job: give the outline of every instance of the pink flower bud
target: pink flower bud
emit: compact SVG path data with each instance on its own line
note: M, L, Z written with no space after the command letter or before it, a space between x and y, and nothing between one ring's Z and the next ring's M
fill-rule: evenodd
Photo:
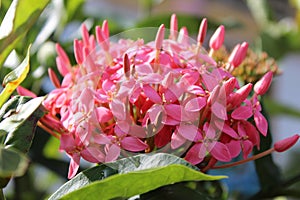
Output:
M268 72L257 82L256 83L254 86L254 90L257 95L261 95L265 94L268 89L270 86L272 81L273 73L270 71Z
M295 145L298 140L300 136L297 134L296 134L292 136L279 141L274 144L274 147L275 151L280 152L286 151L287 150L293 146L294 145Z
M82 64L83 62L83 46L82 42L76 39L74 41L74 50L75 58L78 64Z
M164 24L162 24L159 28L157 32L155 42L155 46L157 50L162 48L163 40L164 40L165 28Z
M84 46L89 46L89 34L87 29L84 23L81 28L82 30L82 37Z
M215 32L210 39L209 45L211 49L216 50L218 50L222 45L224 41L225 33L225 27L222 25L218 27L218 28Z
M251 83L247 83L249 84L245 85L239 89L234 93L230 96L229 102L233 107L238 106L247 98L250 93L252 89L252 85Z
M188 31L186 27L182 27L179 32L178 39L177 39L179 43L184 44L188 44L189 42L189 36Z
M124 73L127 79L128 77L129 79L130 71L130 61L127 54L125 54L123 59L123 63Z
M108 21L106 20L104 20L102 24L102 31L105 38L106 39L110 38L109 37L109 32Z
M108 39L106 39L102 30L99 25L98 27L97 25L96 30L96 37L98 44L102 47L104 51L108 51L109 49L109 43Z
M204 17L201 23L199 28L199 32L197 38L197 42L200 44L202 44L204 41L206 35L207 27L207 19L205 18Z
M67 66L70 65L70 61L66 53L60 45L60 44L57 43L56 46L56 50L58 54L58 56L59 56L62 63ZM63 73L62 75L64 75Z
M224 82L225 89L226 93L227 96L232 93L236 86L237 82L236 78L235 77L231 77L231 78Z
M228 59L228 64L229 62L232 66L237 67L240 65L246 56L248 47L249 46L247 42L243 42L242 45L239 44L235 46L235 47L230 55Z
M178 29L178 22L176 14L172 14L170 22L170 39L176 40Z
M60 88L61 87L60 84L59 80L56 75L54 71L50 68L48 68L48 71L49 77L51 81L56 88Z

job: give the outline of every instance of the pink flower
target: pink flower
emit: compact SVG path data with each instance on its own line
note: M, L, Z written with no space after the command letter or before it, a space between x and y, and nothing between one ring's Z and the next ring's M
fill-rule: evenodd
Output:
M154 42L145 43L141 38L135 41L127 39L121 39L117 41L110 41L107 21L103 22L102 27L96 27L95 36L89 33L86 27L82 25L82 40L75 39L74 44L74 52L77 65L72 67L65 51L57 43L57 67L63 78L61 84L53 71L49 70L50 78L56 88L49 93L43 104L50 112L42 122L45 128L53 128L61 141L60 149L68 154L71 159L69 174L69 178L73 177L78 170L81 158L93 163L114 161L123 153L132 152L147 153L156 149L168 151L179 151L183 149L188 150L182 152L186 159L193 164L199 164L205 159L216 161L228 162L241 153L246 159L255 145L259 149L259 132L265 136L268 128L267 121L261 113L261 108L257 96L264 94L272 81L268 72L254 87L255 95L252 95L252 83L241 85L232 74L231 66L237 67L245 58L248 46L247 42L240 44L233 51L227 63L220 65L214 58L213 53L219 50L224 43L225 29L223 25L218 28L209 41L210 53L206 53L202 46L206 36L207 20L203 19L200 26L196 44L192 43L186 27L181 27L178 34L178 24L176 15L172 15L169 40L165 38L165 26L161 25L158 29Z

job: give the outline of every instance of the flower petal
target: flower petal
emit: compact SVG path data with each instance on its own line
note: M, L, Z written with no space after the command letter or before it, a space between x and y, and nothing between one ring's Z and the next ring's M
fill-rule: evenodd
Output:
M252 110L253 109L249 106L241 106L237 108L232 112L231 116L233 119L240 120L245 120L251 117L253 113Z
M216 142L210 152L213 157L220 161L226 162L230 161L232 157L229 150L225 144L218 142Z
M268 135L267 134L268 127L268 123L264 116L258 111L254 113L254 120L256 125L258 129L262 134L264 136Z
M123 149L131 151L136 152L144 150L149 146L136 137L132 137L130 136L128 137L124 137L122 141L121 142L121 146Z
M105 160L105 162L110 162L114 161L119 157L120 153L121 150L119 146L115 144L113 144L109 146L107 152Z
M203 160L205 156L201 156L199 153L203 148L203 144L201 143L197 143L195 144L190 148L185 157L185 161L186 160L192 164L194 165L199 163Z

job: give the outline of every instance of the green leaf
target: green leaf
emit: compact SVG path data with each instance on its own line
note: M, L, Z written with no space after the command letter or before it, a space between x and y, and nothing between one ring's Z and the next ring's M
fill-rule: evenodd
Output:
M287 105L285 105L277 101L267 97L264 97L263 100L265 109L267 110L270 115L285 115L293 117L300 118L300 111Z
M14 91L26 77L29 71L29 64L30 48L29 46L27 53L27 55L21 64L16 68L4 77L3 84L4 88L1 93L0 96L0 109L2 106Z
M27 31L31 28L38 18L43 10L49 2L51 0L13 0L1 24L0 31L0 68L8 55L15 47L18 42L25 36Z
M142 171L146 170L145 178L149 175L151 180L151 173L149 174L147 170L151 170L153 168L161 168L168 167L175 164L194 170L198 169L184 160L176 156L170 154L160 153L155 154L143 154L122 159L118 160L114 162L103 164L84 171L80 173L56 191L49 199L58 199L67 194L71 192L79 189L92 183L92 182L104 179L114 174L127 174L133 172ZM219 179L225 177L214 177L202 174L206 178L214 180ZM174 174L169 176L178 176L178 174ZM136 184L127 183L132 186ZM156 185L155 188L160 187Z
M8 149L3 147L5 146L0 146L0 177L20 176L21 176L26 172L29 162L29 160L25 154L15 149Z
M6 117L5 119L1 121L0 126L1 132L5 131L7 135L4 144L8 148L14 148L24 153L28 152L31 145L35 130L36 124L39 119L44 113L40 108L41 104L45 97L39 97L31 100L25 103L21 103L17 105L16 111L11 113L11 115ZM17 96L13 98L20 98L20 103L24 97Z
M84 2L86 0L67 0L66 2L65 0L67 12L68 18L69 20L74 19L74 15L79 14L75 12L78 11L78 10Z
M194 180L198 181L209 180L214 180L226 178L222 176L210 176L190 168L183 165L173 164L168 166L160 167L133 172L125 174L120 174L111 176L103 180L94 182L87 186L73 192L62 197L62 199L92 199L99 199L100 196L102 200L120 197L127 198L135 195L144 193L162 186L184 181L189 181Z

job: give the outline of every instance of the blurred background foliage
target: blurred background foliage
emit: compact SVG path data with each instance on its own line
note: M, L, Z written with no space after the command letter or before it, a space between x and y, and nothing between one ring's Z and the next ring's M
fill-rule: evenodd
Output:
M191 36L195 38L202 18L207 16L209 23L209 35L213 32L219 24L224 24L226 28L225 44L229 50L238 42L247 41L256 52L264 51L277 60L284 58L287 54L295 53L300 57L300 0L294 0L189 0L185 1L177 0L134 0L130 1L114 0L50 0L48 1L28 1L28 8L24 7L20 12L20 16L25 17L32 4L40 2L41 8L30 17L27 26L22 26L18 33L18 38L11 43L5 43L0 39L0 49L5 44L10 45L6 52L2 51L0 59L1 67L0 81L2 82L4 76L20 63L21 58L25 56L28 47L31 43L31 70L29 75L22 85L40 95L45 95L53 88L47 76L47 68L56 70L55 57L55 43L60 43L69 55L70 59L74 64L73 49L73 38L80 38L80 27L83 22L92 33L95 26L101 24L104 19L108 19L111 36L126 30L141 27L158 27L162 22L169 28L169 19L172 13L176 13L179 21L179 27L186 26ZM299 150L292 155L289 164L277 167L270 156L256 164L255 171L253 163L230 170L212 172L216 174L227 173L231 178L222 185L224 191L228 190L231 199L262 198L266 193L270 196L284 196L291 194L300 199L299 191L295 190L299 186L300 175L299 167ZM68 160L58 152L59 141L38 128L32 147L29 153L31 161L30 168L24 176L14 179L5 190L7 199L41 199L52 193L65 182L68 166ZM300 117L300 112L294 108L276 101L272 97L273 89L264 101L266 110L272 120L273 116L284 115L292 117L299 121ZM12 2L8 0L1 0L0 21L3 21L5 15ZM272 143L271 138L266 138L266 147ZM85 163L82 168L89 167ZM164 193L168 188L160 190ZM257 170L259 177L255 176ZM5 28L3 23L0 28ZM279 170L283 171L281 176ZM44 10L43 5L47 5Z

